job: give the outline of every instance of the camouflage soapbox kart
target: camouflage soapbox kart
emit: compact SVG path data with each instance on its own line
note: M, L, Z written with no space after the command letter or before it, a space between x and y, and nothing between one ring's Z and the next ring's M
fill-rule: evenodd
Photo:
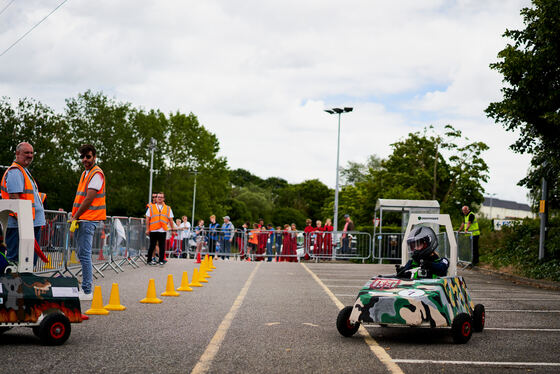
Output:
M384 275L371 278L360 290L353 306L346 306L338 313L337 328L341 335L349 337L356 333L361 324L369 324L394 327L408 326L413 327L443 328L450 327L454 343L465 343L469 341L473 331L480 332L484 329L485 319L484 305L474 305L469 293L464 278L456 275L457 247L449 216L436 214L412 214L404 237L407 238L413 226L427 224L431 226L444 225L446 228L450 252L449 256L450 264L448 271L451 276L435 278L424 278L421 269L412 269L409 279L396 278L396 275ZM406 240L403 240L402 255L402 265L408 261L408 251L406 247Z
M82 317L78 292L78 279L71 277L41 277L33 274L33 258L35 241L33 231L33 225L31 203L26 200L0 200L0 221L4 230L5 237L8 217L9 213L14 212L18 214L19 248L19 264L6 267L0 277L0 334L14 327L31 327L35 335L46 345L61 345L67 340L71 332L70 323L82 323Z

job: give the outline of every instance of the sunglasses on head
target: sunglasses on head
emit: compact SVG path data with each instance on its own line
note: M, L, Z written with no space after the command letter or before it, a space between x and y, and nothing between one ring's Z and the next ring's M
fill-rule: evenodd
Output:
M84 158L89 160L90 159L93 157L91 154L86 154L88 155L83 154L81 156L80 154L80 159L84 159Z

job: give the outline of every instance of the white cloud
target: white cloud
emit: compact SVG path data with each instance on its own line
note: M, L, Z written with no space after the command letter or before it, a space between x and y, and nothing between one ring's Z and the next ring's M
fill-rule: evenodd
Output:
M294 183L315 177L334 187L336 157L337 119L322 110L334 106L354 106L356 111L342 116L340 164L351 161L365 161L369 154L388 156L391 143L424 125L449 123L463 127L467 135L487 142L492 148L487 155L492 174L487 190L517 201L525 201L525 191L514 186L528 168L528 158L515 155L506 148L515 138L487 120L482 112L489 102L499 100L500 77L488 67L505 43L501 36L505 28L522 28L519 10L530 3L526 0L488 1L349 1L345 3L324 0L304 1L162 1L142 2L124 0L91 2L69 1L0 60L0 93L14 97L34 97L60 110L66 99L90 88L145 108L196 113L203 124L218 135L221 145L221 154L227 158L231 168L242 167L262 177L279 176ZM58 0L15 2L0 20L0 49L5 48L57 5Z

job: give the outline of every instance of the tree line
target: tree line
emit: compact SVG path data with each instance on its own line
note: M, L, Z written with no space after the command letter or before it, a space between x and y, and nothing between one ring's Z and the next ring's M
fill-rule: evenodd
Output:
M60 113L33 98L23 98L15 102L6 97L0 99L0 163L7 166L14 160L14 148L20 141L28 141L35 147L35 158L30 168L42 191L48 194L45 208L70 210L81 169L77 149L81 144L90 143L97 148L99 164L106 174L108 215L121 216L143 216L148 198L151 138L155 139L153 190L165 192L167 201L177 216L185 214L190 217L196 172L196 205L195 218L229 215L236 225L261 218L274 224L295 223L303 229L305 219L322 220L332 216L334 208L334 191L316 178L293 184L279 177L263 179L246 170L228 168L226 157L218 157L219 145L217 137L202 125L193 113L186 114L178 112L166 114L156 109L142 109L106 96L100 92L87 91L67 100L64 110ZM364 228L371 224L376 200L380 198L419 199L439 200L443 211L459 217L461 204L475 205L483 201L482 183L488 179L488 168L481 154L488 148L484 143L468 141L459 130L447 125L443 134L438 134L430 126L392 144L393 153L385 160L373 155L363 164L352 162L341 169L342 183L339 199L339 215L350 214L358 226Z

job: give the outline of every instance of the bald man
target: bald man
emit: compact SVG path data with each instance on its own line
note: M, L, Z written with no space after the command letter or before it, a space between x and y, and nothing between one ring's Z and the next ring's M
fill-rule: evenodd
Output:
M30 143L22 142L16 146L15 155L15 160L4 174L1 181L1 195L3 199L22 199L31 201L33 213L34 232L37 242L40 243L41 232L40 228L46 224L43 203L45 195L39 192L37 184L28 169L34 157L34 150ZM17 262L19 257L19 235L17 219L14 215L9 217L6 238L6 244L8 249L7 258L10 261Z

